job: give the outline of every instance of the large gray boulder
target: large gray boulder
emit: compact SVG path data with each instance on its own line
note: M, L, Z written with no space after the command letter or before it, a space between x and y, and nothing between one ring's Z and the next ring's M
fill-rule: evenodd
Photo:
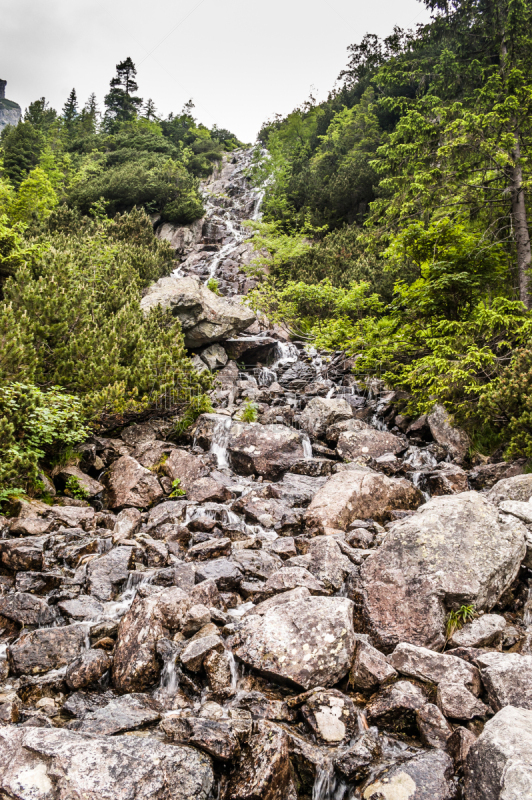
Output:
M506 706L525 708L532 711L532 655L524 655L512 653L487 652L480 655L476 660L481 672L482 680L486 688L492 706L497 712Z
M528 502L532 496L532 474L525 474L501 479L491 488L487 494L488 499L493 503L497 505L504 501Z
M352 430L355 426L355 421L349 425L350 429L340 433L336 449L339 456L345 461L357 461L380 457L386 453L398 453L406 448L403 440L391 433L377 430L363 421L357 420L357 430Z
M416 509L423 500L421 492L405 479L390 478L381 473L350 469L341 471L330 477L314 496L305 515L306 528L321 533L326 533L328 529L345 530L354 519L373 519L377 521L385 521L392 509Z
M451 419L445 409L442 405L436 404L427 418L427 422L433 437L436 442L445 448L452 459L458 462L463 460L467 452L470 443L467 434L462 430L453 426Z
M62 729L7 727L0 728L0 796L21 800L71 800L85 798L93 800L208 800L214 781L210 758L191 748L165 744L154 738L127 736L103 737L86 735Z
M128 507L146 508L162 498L164 493L156 475L129 456L122 456L112 464L104 479L106 484L106 501L109 508L114 509L120 509Z
M226 339L247 328L256 320L255 314L247 306L216 295L197 279L190 277L182 278L171 276L161 279L151 286L141 301L141 308L145 313L159 305L165 310L170 310L180 321L184 336L186 346L193 348Z
M262 615L255 614L244 619L239 625L233 641L233 652L239 660L273 679L290 683L308 689L320 686L331 687L347 674L353 657L355 642L353 627L353 604L348 598L311 596L272 606Z
M384 798L388 800L456 800L456 787L453 780L453 764L451 758L439 748L428 752L423 752L407 761L387 768L376 781L371 781L364 787L363 794L364 800L380 800Z
M188 225L179 226L168 223L164 223L157 229L156 234L159 239L163 241L167 241L173 249L180 255L184 254L187 250L201 242L204 220L205 219L201 218Z
M526 551L524 525L514 517L498 515L497 509L476 491L434 498L413 515L393 524L380 548L368 557L361 569L363 611L368 631L377 645L388 653L401 641L438 650L443 647L445 622L449 611L464 604L473 604L477 610L490 610L516 576Z
M465 767L465 800L528 800L532 795L532 711L507 705L487 722L481 735L469 750Z
M353 417L353 410L346 400L342 399L338 400L319 397L315 397L309 401L301 415L300 422L302 429L315 438L319 438L325 435L327 428L336 423Z

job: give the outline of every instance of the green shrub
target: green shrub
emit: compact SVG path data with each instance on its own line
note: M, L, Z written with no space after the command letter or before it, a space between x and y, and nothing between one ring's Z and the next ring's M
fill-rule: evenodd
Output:
M90 496L89 492L80 484L79 480L75 475L70 475L65 484L65 493L70 496L79 499L83 500L87 500Z
M241 421L249 423L256 422L258 418L258 407L256 403L246 400L242 409L239 415Z
M12 490L16 487L23 487L24 491L32 491L38 478L40 461L53 453L55 447L78 443L87 437L89 432L81 401L76 397L66 394L56 387L44 392L32 384L12 383L0 387L0 490Z
M210 278L207 282L207 288L214 293L214 294L219 295L219 287L218 280L214 278Z

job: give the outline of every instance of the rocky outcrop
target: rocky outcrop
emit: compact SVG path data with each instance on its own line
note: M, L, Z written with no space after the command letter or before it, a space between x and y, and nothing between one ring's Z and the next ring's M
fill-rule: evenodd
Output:
M306 689L316 686L333 686L348 672L354 651L354 642L351 601L345 598L310 597L300 600L289 600L281 605L272 607L263 616L253 615L240 623L233 642L233 650L239 660L271 678L286 681Z
M163 800L208 800L213 783L213 775L210 759L191 748L165 744L156 739L124 736L106 737L90 736L66 730L35 728L12 728L0 728L0 790L5 796L41 800L57 800L68 797L89 797L93 800L143 800L154 796Z
M368 631L381 648L389 651L401 641L436 649L443 648L445 622L448 611L464 604L472 604L479 610L490 610L515 577L526 552L524 526L517 519L510 517L499 519L495 508L483 497L474 491L457 495L434 498L419 509L414 515L396 523L379 549L366 560L361 570L364 612Z
M469 750L465 767L465 800L502 800L511 799L520 800L532 796L532 711L507 706L488 721L476 743Z
M186 346L193 348L226 339L251 326L255 319L254 313L245 305L226 299L215 294L194 278L180 278L172 276L161 279L150 287L141 302L141 308L146 313L153 308L160 305L163 310L169 310L180 322L183 332Z
M314 497L305 515L306 528L324 533L331 529L347 530L350 523L355 520L373 519L383 521L389 518L389 514L392 509L416 509L423 500L421 493L406 480L390 478L380 473L362 470L344 470L330 477Z

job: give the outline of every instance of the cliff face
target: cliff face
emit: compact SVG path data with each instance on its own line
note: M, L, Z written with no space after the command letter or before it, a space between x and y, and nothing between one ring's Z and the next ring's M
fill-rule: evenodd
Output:
M0 132L8 125L16 125L21 118L21 109L19 105L12 101L4 99L0 99Z

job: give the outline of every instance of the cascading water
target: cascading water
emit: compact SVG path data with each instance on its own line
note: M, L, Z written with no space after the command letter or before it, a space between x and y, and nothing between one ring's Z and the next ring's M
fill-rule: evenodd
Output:
M231 418L227 416L227 418L216 423L213 433L211 443L210 452L216 456L218 468L228 468L229 466L227 447L229 438L229 433L231 425Z
M315 780L313 788L312 800L348 800L350 796L349 786L342 780L336 774L331 760L326 760L321 766L317 767Z

